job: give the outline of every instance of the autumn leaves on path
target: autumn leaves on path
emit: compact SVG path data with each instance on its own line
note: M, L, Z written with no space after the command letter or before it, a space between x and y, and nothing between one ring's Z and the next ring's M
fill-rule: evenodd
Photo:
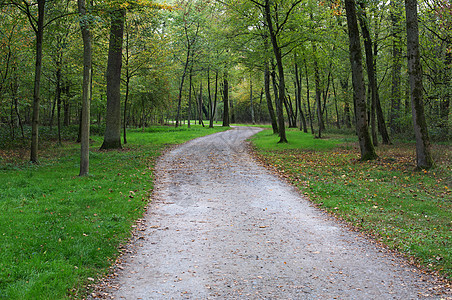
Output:
M118 276L114 279L113 288L105 288L105 292L119 299L361 299L410 299L428 296L432 284L415 269L353 232L347 230L310 205L298 192L257 164L246 151L245 140L260 130L253 128L235 128L231 130L196 139L165 154L157 165L155 189L152 202L145 217L145 226L136 240L130 247L130 253L122 258L123 264L118 267Z

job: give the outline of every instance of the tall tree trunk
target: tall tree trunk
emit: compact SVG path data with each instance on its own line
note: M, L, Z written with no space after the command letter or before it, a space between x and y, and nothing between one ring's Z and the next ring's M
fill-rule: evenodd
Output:
M364 43L366 58L366 62L368 81L371 97L371 108L370 112L371 126L371 133L374 146L378 145L376 118L377 87L377 84L375 74L375 69L372 45L372 41L369 30L368 25L369 21L367 17L365 5L361 0L359 1L360 9L358 15L360 25L362 32Z
M302 91L301 84L301 78L300 73L298 70L298 65L299 64L295 63L295 67L296 95L296 99L301 121L300 124L300 130L303 130L306 134L307 132L307 125L306 120L302 107L301 98L302 100L301 93L301 89Z
M392 76L391 99L391 105L389 123L391 133L400 133L401 129L400 122L401 122L400 118L401 116L400 112L401 108L401 67L402 69L401 61L402 57L401 46L402 43L400 35L401 35L400 28L400 18L401 12L398 11L400 6L399 0L392 0L390 4L391 6L391 33L393 37L392 48Z
M83 61L84 68L83 71L82 106L81 131L81 152L80 171L79 176L84 176L89 174L89 146L90 124L90 112L91 90L92 62L91 36L89 22L86 9L85 0L78 0L78 5L80 17L81 18L80 23L84 48Z
M270 90L270 73L268 63L265 64L264 77L264 86L267 105L272 125L273 133L276 134L279 132L276 118L273 106Z
M252 82L252 78L250 75L250 108L252 124L254 125L255 123L255 117L254 108L253 97Z
M283 104L285 97L285 85L284 72L282 58L281 49L278 44L277 38L273 26L273 22L271 17L270 6L270 0L265 0L264 11L266 20L273 49L277 64L278 70L279 79L278 102L277 110L278 120L279 135L280 139L278 143L288 143L285 130L285 124L283 112Z
M203 117L203 92L202 81L201 79L200 88L200 89L198 101L198 118L199 122L198 124L203 126L204 128Z
M382 144L387 145L391 144L391 143L387 129L383 111L381 105L378 89L378 85L377 84L376 95L376 113L378 126L378 130L382 138ZM374 48L373 52L374 62L374 66L375 82L378 82L377 78L376 65L376 60L378 56L378 48L377 44L378 36L378 31L376 31L375 40L373 44Z
M417 0L405 0L406 20L407 44L408 70L410 82L410 89L413 123L416 140L416 160L418 168L426 169L430 168L434 165L430 150L430 142L424 113L423 92L422 73L419 50L419 36L417 10Z
M107 69L107 103L106 126L103 143L101 149L121 149L121 110L120 91L121 79L122 57L122 50L124 27L126 11L123 8L112 11L111 16L111 24Z
M227 70L225 70L223 80L223 100L224 104L223 115L223 127L228 127L230 126L229 115L229 96L228 91L229 93L228 78L228 74Z
M321 98L320 79L318 64L317 59L315 56L317 51L315 43L313 43L312 48L313 46L314 64L314 68L315 82L316 108L318 123L318 137L321 138L324 127L322 112Z
M311 111L310 98L309 79L308 71L307 66L306 60L304 60L305 71L306 85L307 101L308 113L310 126L311 130L311 134L313 134L314 136L315 133L313 125L313 120Z
M359 34L356 12L355 1L353 0L345 0L345 4L349 39L350 61L352 68L352 77L354 92L354 97L357 126L357 131L361 153L361 160L371 160L377 158L368 129L364 79L363 74L362 58Z
M44 26L45 0L38 0L38 17L36 29L35 33L36 35L36 50L35 73L34 83L33 104L32 127L32 137L30 153L30 161L33 163L38 163L38 156L39 134L39 121L40 99L40 83L41 79L42 57L42 50L43 38Z
M192 107L191 109L192 95L192 78L193 76L192 67L190 67L189 74L189 89L188 102L188 106L187 127L190 128L191 128L191 113Z
M126 53L125 55L126 69L126 79L125 83L126 85L126 89L124 101L123 123L123 140L124 144L127 144L127 108L129 95L130 77L131 79L130 71L129 58L130 60L129 51L129 30L127 30L126 33L125 49Z
M340 117L337 102L337 95L336 88L334 83L334 79L333 78L332 83L334 97L336 117L336 125L339 130L341 128L340 123Z
M186 59L180 85L179 88L178 104L177 109L176 121L176 125L174 126L178 127L180 124L180 119L181 105L183 86L184 82L190 59L190 45L188 45L188 47ZM188 88L191 89L191 86Z
M218 71L216 71L215 74L215 90L214 95L213 102L211 105L211 116L209 122L209 128L213 128L214 126L214 121L216 113L217 100L218 88ZM210 92L210 89L209 90Z

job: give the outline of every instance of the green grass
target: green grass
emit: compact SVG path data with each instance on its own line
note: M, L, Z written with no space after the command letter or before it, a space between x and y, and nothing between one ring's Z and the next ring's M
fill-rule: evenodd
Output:
M403 253L415 263L420 264L429 269L437 271L445 277L452 278L452 172L452 151L450 145L434 145L433 150L437 165L434 170L419 172L414 171L415 148L413 144L402 143L390 146L379 146L377 150L379 160L364 162L359 161L359 152L354 137L337 136L319 140L310 135L294 131L288 131L289 144L285 145L277 144L278 138L269 131L264 131L255 136L253 141L257 153L262 161L278 171L320 207L334 214L360 230L372 235L380 242Z
M114 261L118 254L118 248L130 235L131 226L143 213L153 187L153 170L155 159L167 145L182 143L193 138L219 131L226 128L204 129L194 125L192 129L167 127L154 127L144 130L129 130L128 143L123 150L102 152L98 151L102 139L94 136L90 154L90 177L78 177L79 165L79 144L65 143L63 147L50 146L40 152L41 165L31 165L25 161L29 155L15 156L9 151L4 152L0 161L0 233L0 299L61 299L69 297L82 298L86 293L85 287L91 278L95 278L103 274Z

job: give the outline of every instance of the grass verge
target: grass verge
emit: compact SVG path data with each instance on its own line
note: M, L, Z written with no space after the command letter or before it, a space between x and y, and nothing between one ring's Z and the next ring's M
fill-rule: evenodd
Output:
M224 130L220 127L209 129L192 126L192 128L154 127L143 130L131 130L128 135L128 143L122 150L102 152L98 151L102 139L94 136L90 156L90 177L78 177L79 167L79 145L67 142L61 147L51 146L40 152L41 165L30 165L25 161L28 156L19 154L26 151L22 149L3 151L0 162L0 234L0 299L49 299L80 298L86 295L85 286L107 270L118 255L118 246L130 236L131 225L143 214L153 187L153 170L155 159L167 145L178 144L200 136Z
M277 138L267 130L256 135L252 140L256 153L261 161L275 170L304 193L312 202L362 231L374 236L375 239L392 249L396 249L407 256L411 261L435 271L452 280L452 176L452 151L450 145L434 145L433 150L437 165L432 171L414 172L415 149L414 144L401 143L389 146L380 146L376 149L380 159L364 162L359 161L359 151L353 137L338 135L323 139L314 139L311 135L296 131L287 131L289 144L277 144Z

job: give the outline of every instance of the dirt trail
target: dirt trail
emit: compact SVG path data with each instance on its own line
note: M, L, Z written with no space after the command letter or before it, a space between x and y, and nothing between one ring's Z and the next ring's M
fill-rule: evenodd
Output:
M291 187L254 162L245 149L244 141L260 129L236 128L232 130L197 139L181 146L163 156L157 164L157 178L152 202L146 215L146 228L131 248L136 252L126 258L120 274L116 279L118 288L109 291L117 299L397 299L414 299L426 297L433 284L425 275L353 232L336 223L323 213L314 208ZM430 296L436 300L442 297Z

